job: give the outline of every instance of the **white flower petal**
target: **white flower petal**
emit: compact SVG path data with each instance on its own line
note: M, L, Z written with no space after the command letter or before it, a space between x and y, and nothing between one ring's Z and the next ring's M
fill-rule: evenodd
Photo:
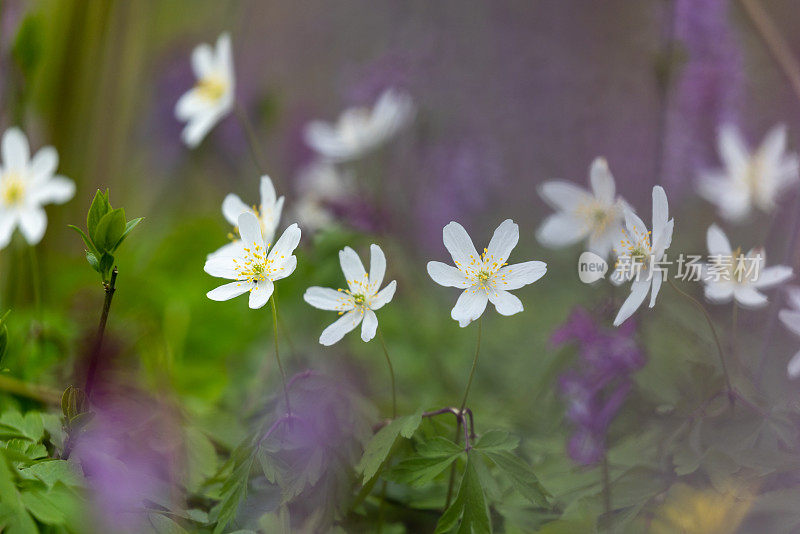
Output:
M759 149L759 153L767 162L778 162L783 154L786 148L787 131L785 125L780 124L773 127L766 135Z
M230 193L224 199L222 205L222 211L223 215L228 222L234 226L238 226L238 216L245 212L253 213L252 208L248 207L236 194Z
M263 175L260 180L260 192L262 209L266 207L272 208L276 201L277 195L271 178L267 175Z
M670 219L662 229L657 239L652 244L653 254L656 258L660 259L671 244L674 228L674 219Z
M13 232L17 224L17 216L9 212L0 211L0 249L5 248L10 242L13 235Z
M586 220L571 213L561 212L549 216L542 224L537 231L536 236L538 241L544 246L552 248L559 248L575 244L585 238L590 230Z
M369 307L373 310L378 310L391 301L395 293L396 289L397 283L393 280L373 297L369 302Z
M718 136L718 149L721 158L728 169L737 169L747 165L749 157L749 150L746 144L738 130L735 126L729 124L721 126Z
M9 171L22 171L28 166L30 155L28 140L22 131L16 127L12 127L5 131L0 142L0 153L2 153L3 162L2 162L4 170Z
M356 292L360 292L360 283L364 282L367 276L366 271L357 253L350 247L348 246L339 252L340 264L346 280L351 291Z
M716 304L723 304L728 302L734 297L734 285L732 282L723 280L717 281L709 280L705 282L704 293L706 298L710 301Z
M268 258L276 269L282 268L284 262L290 262L294 251L297 247L301 238L301 231L298 225L295 223L285 229L280 237L269 252ZM292 271L295 269L292 266Z
M622 305L614 321L614 326L618 326L621 324L636 312L643 302L651 286L650 280L634 280L631 286L631 293Z
M238 273L236 269L237 265L233 257L220 255L211 257L205 262L204 269L205 272L212 276L234 280L238 279Z
M654 186L652 192L652 201L653 205L652 220L653 227L652 230L652 242L655 243L662 241L669 217L668 202L666 194L664 190L661 186Z
M354 308L353 299L347 293L329 288L315 286L307 289L303 297L307 303L316 308L324 310L341 311L345 311Z
M192 52L191 61L193 71L196 78L201 79L213 74L216 68L216 63L213 50L210 45L204 43L195 47Z
M35 186L35 189L30 192L29 200L40 205L53 203L58 204L64 203L73 198L75 191L75 183L71 180L62 176L54 176L49 179Z
M781 310L779 314L779 318L786 328L795 334L800 336L800 312L796 311L785 310Z
M181 121L188 121L208 109L208 100L197 89L193 88L182 95L177 102L175 108L175 117Z
M336 321L327 327L320 336L319 341L322 345L328 346L332 345L342 339L344 335L356 328L362 319L362 314L357 310L351 310L344 314Z
M456 304L451 312L451 317L455 320L459 322L459 326L464 327L481 316L488 302L488 296L486 291L482 287L475 286L465 290L459 297Z
M571 212L575 210L580 206L592 202L592 195L583 189L570 182L562 181L550 181L542 184L539 189L540 196L552 207L559 210Z
M616 192L614 179L609 169L607 161L603 157L598 157L593 162L590 168L590 181L595 197L604 203L610 205L614 203L614 199Z
M509 316L523 311L523 305L519 298L507 291L500 289L488 293L488 300L493 303L498 313L505 316Z
M225 32L218 37L216 45L216 55L217 67L224 72L229 79L229 83L232 85L234 80L233 75L233 58L231 40L229 33Z
M787 366L787 373L790 378L794 379L800 376L800 351L792 357Z
M209 259L220 257L233 257L237 258L242 256L246 253L243 249L244 246L241 240L236 240L222 246L208 255L207 259Z
M752 283L756 288L763 289L768 289L776 286L792 278L793 274L793 269L787 266L779 265L761 269L756 280Z
M54 147L50 146L45 146L38 151L34 156L30 164L30 171L35 180L39 182L43 182L54 174L57 168L59 159L58 154Z
M320 121L312 121L304 128L304 137L306 144L321 155L328 159L335 161L341 161L350 158L353 154L351 148L342 142L337 133L330 124Z
M19 215L19 221L20 229L28 244L35 245L40 242L45 232L47 224L47 216L43 209L37 207L24 210Z
M260 250L263 255L265 244L263 240L259 221L253 213L245 212L239 215L237 219L237 224L241 238L244 247L248 248L252 252L256 252L256 248Z
M458 222L452 221L443 228L443 241L446 248L449 252L456 266L462 270L471 263L479 261L479 256L470 237L464 228Z
M368 342L375 337L378 325L378 320L376 314L371 309L366 309L364 313L361 332L361 337L364 342Z
M240 282L232 282L218 287L208 292L207 297L212 300L217 301L224 301L238 296L248 291L253 285L251 282L244 281Z
M213 109L211 110L205 110L200 113L193 115L189 120L182 132L181 136L184 143L190 148L196 148L209 132L222 117L222 111Z
M462 271L454 267L438 261L430 261L427 265L427 271L432 280L438 284L447 287L454 287L464 289L472 285L466 278Z
M498 266L504 264L517 244L519 239L519 226L510 219L505 219L495 231L488 245L486 255L486 260L497 264Z
M258 309L264 306L272 295L274 290L274 285L272 281L268 279L266 280L260 280L251 288L249 298L249 307L252 309Z
M378 290L384 279L386 268L386 261L385 256L381 248L376 244L371 244L370 249L371 256L370 261L370 270L369 274L370 292L374 292Z
M530 261L504 267L498 271L495 279L500 289L505 290L514 290L535 282L545 275L547 271L547 267L546 263L539 261Z
M796 286L786 287L786 290L790 304L794 307L795 310L800 311L800 287Z
M657 296L659 292L662 285L663 279L666 273L657 271L653 273L652 278L651 291L650 295L651 295L649 306L652 309L655 305Z
M283 264L278 270L274 270L270 276L271 281L276 281L285 278L289 276L295 271L297 264L297 256L292 255L287 258L283 260Z
M647 227L634 211L630 209L626 209L624 213L627 231L632 234L631 237L634 237L635 233L643 234L647 232Z
M734 288L734 297L738 303L745 307L752 308L759 308L765 306L768 302L768 298L753 287L745 286L739 286Z
M732 253L732 249L728 239L723 230L715 224L712 224L707 231L707 247L710 256L730 256Z

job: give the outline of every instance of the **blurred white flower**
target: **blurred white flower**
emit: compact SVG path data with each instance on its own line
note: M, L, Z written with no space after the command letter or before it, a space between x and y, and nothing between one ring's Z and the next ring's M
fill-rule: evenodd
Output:
M786 309L780 311L779 316L782 322L786 328L798 336L800 336L800 287L794 287L787 288L790 308ZM796 378L800 376L800 352L797 352L791 359L787 367L787 372L790 378Z
M213 127L233 109L234 101L234 72L230 36L225 32L218 38L215 49L205 43L198 46L193 50L191 61L193 70L197 80L196 85L182 96L176 104L175 112L177 119L187 123L182 133L182 141L191 148L196 147Z
M508 266L507 259L519 240L519 227L511 219L507 219L496 229L488 246L481 255L478 254L470 237L462 226L456 222L451 222L443 228L443 242L455 262L455 267L436 261L430 261L427 265L428 274L437 283L443 286L464 289L451 313L451 317L464 327L481 316L489 300L493 303L498 313L508 316L523 311L522 302L509 292L535 282L546 273L547 267L544 262L531 261Z
M300 240L301 232L297 224L293 224L286 229L271 250L262 237L260 221L253 213L245 212L238 216L238 225L243 245L236 256L215 256L206 260L204 271L213 276L233 280L233 282L220 286L208 292L206 297L216 301L228 300L250 291L249 306L253 309L262 308L272 295L274 288L273 282L288 277L296 268L297 260L293 253Z
M329 207L331 203L344 201L355 194L354 182L351 174L344 174L333 164L329 161L323 160L316 160L299 170L296 181L299 198L293 204L293 215L303 229L312 232L318 231L328 226L334 222L334 215Z
M307 289L304 295L304 301L319 309L338 311L341 317L322 332L319 341L322 345L329 346L339 341L346 334L362 323L361 336L362 340L367 342L374 338L378 325L378 320L375 312L393 299L396 288L396 281L392 281L379 291L385 274L386 262L382 249L373 243L370 247L371 254L369 275L366 271L357 253L351 247L345 247L339 254L341 267L348 284L348 289L333 289L314 286Z
M707 232L707 244L710 262L704 266L703 280L705 285L705 297L715 303L727 303L733 299L744 307L753 308L761 307L767 304L768 298L758 290L771 288L791 278L793 273L791 268L783 265L767 267L764 249L756 248L744 254L741 249L733 250L727 237L720 227L715 224L710 226Z
M393 89L387 89L380 96L372 109L364 107L346 109L335 124L319 121L312 121L305 128L305 139L309 146L324 158L339 162L356 159L381 145L393 136L411 120L415 112L413 103L409 95Z
M236 255L243 245L236 227L239 215L246 212L254 214L259 221L263 240L268 243L272 242L280 220L284 202L284 197L276 198L276 193L272 182L269 176L263 175L260 182L260 191L261 201L260 206L248 206L236 195L232 193L226 196L222 204L222 212L226 220L234 226L234 230L230 235L232 241L209 255L209 258L218 255Z
M6 247L10 242L14 229L18 226L27 242L31 245L39 243L45 232L47 224L46 214L42 206L51 203L64 203L73 197L75 192L75 183L68 178L54 174L58 165L58 154L52 146L42 147L31 159L28 141L20 129L14 127L5 131L0 142L0 152L2 156L2 163L0 167L0 249Z
M720 129L718 137L718 150L725 169L701 173L698 184L698 191L701 196L718 207L721 216L732 221L740 221L748 216L754 208L770 213L775 207L781 193L800 180L798 155L794 153L786 154L786 127L782 125L774 127L766 136L760 147L752 155L739 131L731 125L726 125Z
M618 283L632 279L631 293L622 305L614 321L614 326L618 326L630 317L641 305L649 292L651 293L650 308L654 307L665 273L658 265L663 259L672 241L674 219L669 219L668 202L664 189L660 186L654 186L652 193L652 220L653 228L651 241L651 233L641 219L630 209L625 210L626 227L623 238L615 247L618 258L615 271L611 282Z
M592 191L588 191L566 181L551 181L543 183L539 190L540 196L558 212L548 217L537 231L537 239L545 246L557 248L571 245L588 238L588 249L606 258L614 245L621 238L624 209L629 206L624 200L616 195L614 178L604 158L596 158L591 165L589 176Z

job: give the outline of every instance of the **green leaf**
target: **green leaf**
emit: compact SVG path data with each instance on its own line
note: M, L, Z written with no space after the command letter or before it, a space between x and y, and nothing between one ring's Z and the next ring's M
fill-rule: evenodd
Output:
M120 246L122 242L126 237L144 218L140 217L127 222L125 229L122 235L116 244L115 243L114 250L116 250Z
M119 241L125 231L126 223L124 208L117 208L105 214L97 224L93 241L97 246L98 250L110 253L114 251L116 243Z
M191 491L197 491L205 481L216 473L218 466L218 460L216 451L213 445L206 435L195 427L190 427L186 429L187 473L187 488Z
M41 16L35 13L24 18L20 26L12 49L13 55L22 72L27 76L32 75L42 56L43 49L44 35L43 21Z
M521 460L511 453L503 450L498 451L476 450L477 452L484 455L510 478L515 488L526 498L533 504L544 507L549 506L547 498L549 493L542 487L533 471L527 463Z
M452 531L461 520L457 533L474 534L492 533L492 527L488 506L477 474L474 467L472 458L468 456L464 474L456 498L442 516L437 524L434 534L441 534Z
M86 247L87 252L91 252L94 256L99 256L97 249L85 232L80 228L74 225L68 225L68 227L78 232Z
M225 481L221 489L221 502L215 507L217 522L213 534L220 534L231 520L235 518L240 504L246 496L249 477L255 456L255 452L252 444L253 440L252 436L245 439L232 453L230 458L223 467L223 471L230 469L230 474Z
M259 518L259 524L262 532L267 532L273 534L291 534L290 518L288 508L285 506L281 506L276 511L265 514Z
M462 447L443 437L435 437L430 440L422 443L417 448L418 456L404 460L392 468L387 475L391 480L416 486L421 486L430 482L443 471L465 451Z
M398 437L410 438L422 422L421 412L416 414L397 418L381 429L375 434L366 446L364 453L355 470L363 475L362 482L364 484L375 476L389 455Z
M12 468L6 458L4 449L0 448L0 504L6 509L3 514L8 519L4 519L3 532L7 532L15 534L37 534L38 530L33 520L28 513L17 489Z
M485 452L494 451L512 451L516 449L519 444L519 439L504 431L498 430L491 430L481 436L474 448Z
M34 478L42 482L49 488L54 487L59 481L67 487L73 487L78 488L83 487L83 481L81 476L76 469L74 465L65 460L48 459L48 460L37 462L28 467L20 469L20 473L23 477Z
M156 513L148 513L148 520L153 528L154 532L157 534L188 534L188 532L177 523L164 515Z
M108 194L98 190L96 193L88 212L87 217L87 230L92 242L95 244L95 249L99 248L96 229L99 222L111 209L111 207L108 201Z

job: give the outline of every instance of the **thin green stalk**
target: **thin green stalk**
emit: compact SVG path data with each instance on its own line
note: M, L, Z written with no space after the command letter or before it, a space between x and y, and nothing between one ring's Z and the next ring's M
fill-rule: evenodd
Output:
M118 274L118 270L115 266L108 282L104 282L105 298L97 333L92 351L90 355L90 359L87 371L84 391L88 399L90 399L96 380L96 374L99 363L104 335L111 304L115 290L115 284Z
M260 174L266 174L264 160L258 147L258 143L254 129L245 111L237 101L234 111L237 118L245 134L253 161L257 169Z
M275 301L273 296L270 297L273 320L275 355L278 367L280 372L287 411L288 415L291 416L291 410L288 392L286 384L286 377L279 354L278 329L278 316Z
M32 280L32 284L35 307L38 316L41 314L41 280L39 268L39 264L35 245L30 245L28 248L29 252L30 268Z
M457 444L460 434L462 417L467 403L469 393L474 376L480 351L482 330L482 316L478 320L478 331L475 355L472 364L466 388L465 389L459 411L460 416L457 418L457 422L455 438ZM445 509L449 508L453 493L454 488L456 464L454 462L450 472Z
M711 317L701 302L696 299L676 286L672 280L667 277L667 281L672 288L681 295L693 303L703 314L708 324L713 336L717 349L726 384L727 393L729 401L733 406L734 398L733 389L731 385L730 378L721 343L718 334Z
M389 355L387 347L381 331L380 327L378 327L377 332L385 357L389 370L391 379L392 393L392 419L396 419L397 415L396 390L395 376L392 364Z
M61 396L60 392L42 385L28 383L7 375L0 375L0 390L10 394L31 399L44 404L56 405L60 404Z

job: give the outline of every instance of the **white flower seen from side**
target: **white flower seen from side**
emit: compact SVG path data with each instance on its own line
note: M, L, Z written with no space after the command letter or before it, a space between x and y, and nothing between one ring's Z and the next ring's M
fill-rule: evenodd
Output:
M718 207L720 215L725 219L736 222L745 219L755 208L768 213L773 211L781 193L800 180L798 155L793 153L786 154L786 127L781 125L774 127L767 135L758 149L751 153L739 131L731 125L726 125L720 129L718 137L718 149L724 168L720 170L704 172L699 178L698 191L701 196Z
M779 318L786 328L796 335L800 337L800 287L787 287L787 291L790 308L779 311ZM788 376L793 379L800 377L800 352L797 352L791 359L788 364L787 369Z
M770 289L790 279L793 273L792 268L782 265L766 267L766 259L764 250L759 248L752 249L745 255L740 248L733 250L727 237L719 226L713 225L707 230L708 263L704 268L705 297L715 303L726 303L732 300L747 308L757 308L765 306L769 300L760 290Z
M196 147L205 137L212 128L233 109L235 81L230 35L223 33L218 39L214 48L207 44L201 44L194 49L191 58L192 68L197 81L195 86L184 94L178 101L175 108L176 118L186 123L182 133L182 141L191 148Z
M6 247L11 240L14 230L18 227L28 244L33 245L39 243L44 235L47 224L47 217L43 206L52 203L61 204L71 199L75 192L75 183L69 179L55 174L58 164L58 154L52 146L42 147L32 158L27 138L20 129L14 127L9 129L4 133L0 142L0 154L2 158L0 165L0 249Z
M213 276L233 280L208 292L207 297L212 300L219 301L227 300L249 292L249 308L256 309L263 307L272 295L275 281L288 277L296 268L297 260L293 253L300 240L301 232L297 224L291 224L272 247L263 240L259 219L252 213L244 212L238 216L238 225L243 246L233 255L216 255L205 262L204 271Z
M235 255L242 246L242 242L237 228L239 215L243 213L250 213L256 216L260 225L263 240L269 243L273 241L281 216L285 197L277 197L272 181L269 176L263 175L260 181L260 192L261 202L259 206L249 206L242 201L239 196L231 193L226 196L222 204L222 213L226 220L235 227L229 237L233 240L208 256L211 257L219 255Z
M409 95L394 89L387 89L380 96L372 108L363 107L349 108L342 113L335 124L319 121L312 121L307 125L304 133L307 144L322 157L333 161L340 162L357 159L386 142L411 121L415 112L414 105Z
M437 261L432 261L427 264L427 270L433 281L443 286L464 289L451 312L451 316L463 328L482 315L488 302L492 302L499 314L509 316L523 311L523 305L519 298L509 292L539 280L547 271L546 263L539 261L530 261L509 266L506 261L519 240L519 227L511 219L507 219L496 229L487 247L482 254L478 254L470 237L464 228L456 222L451 222L443 228L443 241L453 260L456 267Z
M587 249L605 258L621 236L624 217L624 210L629 205L620 197L616 196L615 181L604 158L598 158L591 164L589 175L591 192L566 181L551 181L543 183L539 191L541 197L557 211L543 222L537 232L537 238L542 245L553 248L565 247L587 239Z
M614 326L619 326L638 310L649 292L651 296L649 306L654 306L664 278L665 272L658 267L671 243L675 219L669 219L668 202L664 189L660 186L654 186L652 194L652 234L640 218L630 209L625 210L626 227L623 238L615 247L618 258L615 271L612 277L612 282L617 283L632 280L631 293L622 305L614 321Z
M348 246L339 252L340 264L348 285L347 289L333 289L314 286L307 289L304 295L304 300L315 308L339 312L340 318L330 325L322 333L318 341L323 345L329 346L339 341L348 333L361 324L361 339L367 343L375 337L378 325L378 320L375 312L391 301L396 290L396 281L392 281L380 290L386 270L386 260L382 249L374 243L370 247L370 270L368 274L357 253Z
M303 229L313 232L318 231L334 223L334 214L331 208L332 204L346 201L356 193L352 174L344 173L328 160L316 160L301 169L297 176L297 189L300 197L293 204L293 215Z

